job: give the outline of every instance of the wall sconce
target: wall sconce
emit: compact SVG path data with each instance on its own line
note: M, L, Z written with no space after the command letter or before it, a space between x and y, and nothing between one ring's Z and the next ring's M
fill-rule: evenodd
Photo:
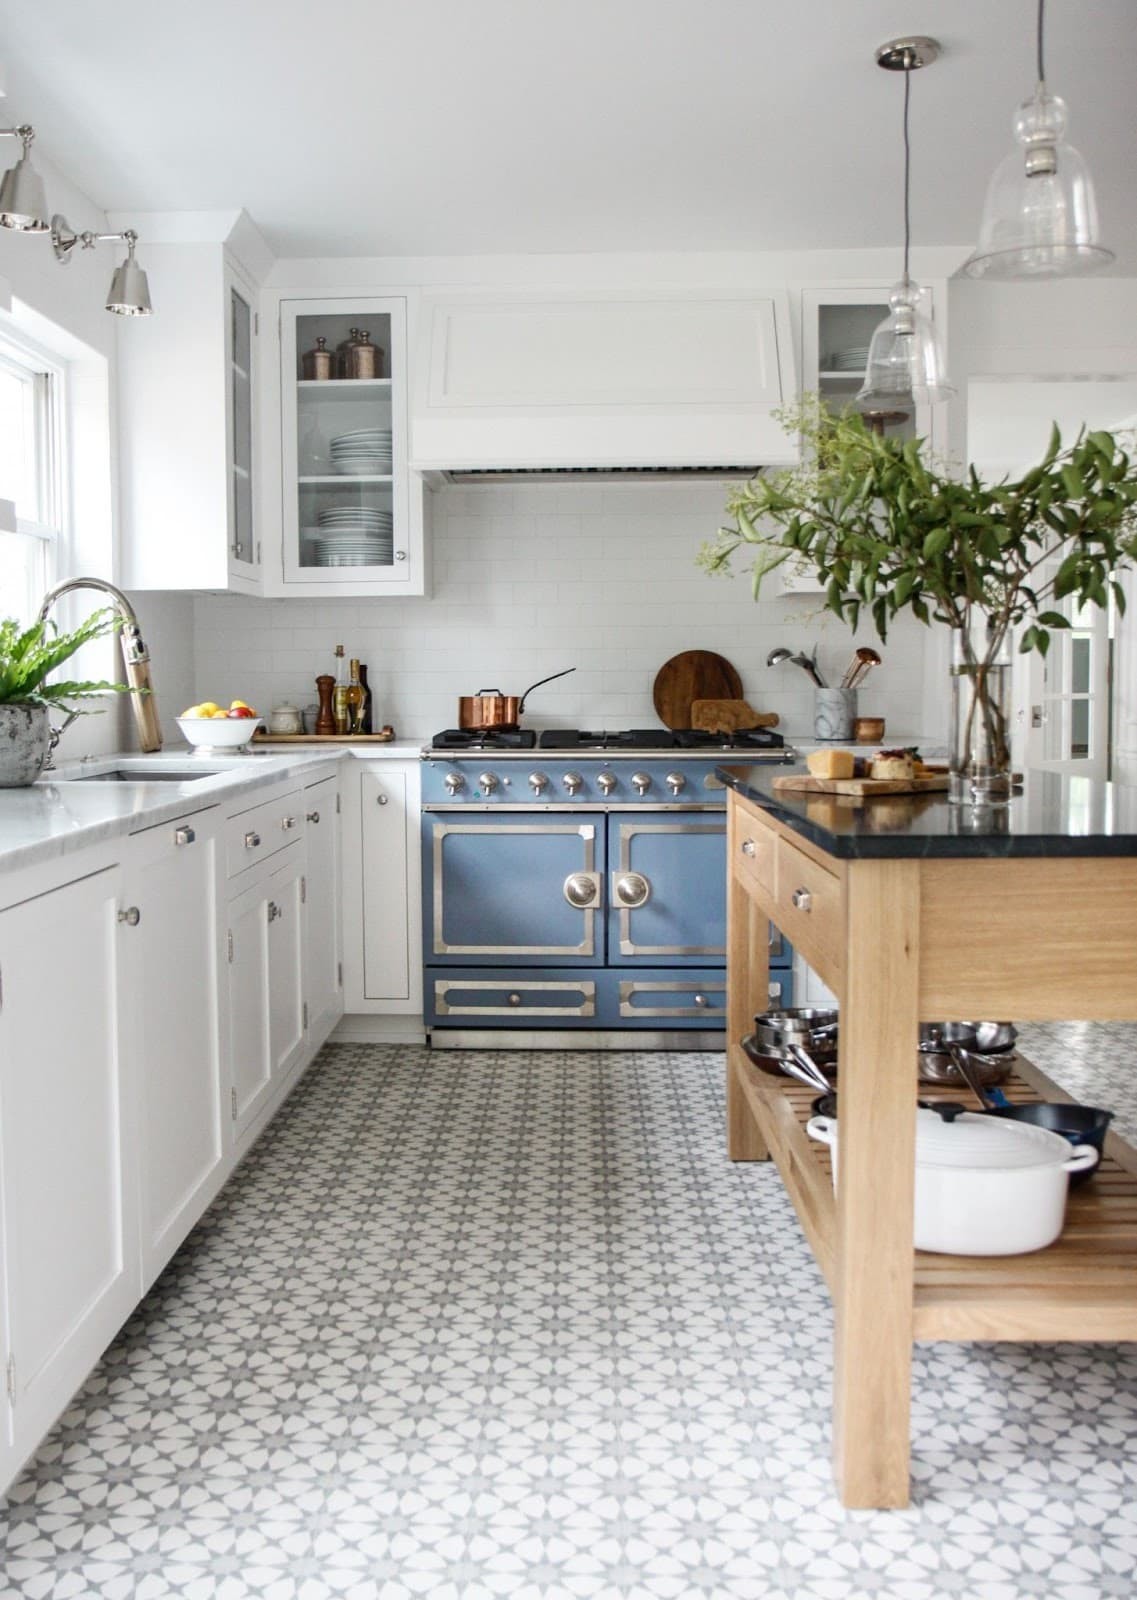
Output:
M0 129L0 137L14 137L22 140L22 153L15 165L6 172L0 185L0 226L16 231L43 232L48 230L46 195L42 179L32 166L30 159L30 147L35 137L34 128L28 125L21 125L17 127Z
M149 316L152 310L147 275L134 257L138 238L133 230L115 233L76 232L62 215L54 214L49 223L44 181L31 165L29 151L35 136L34 129L27 124L12 128L0 128L0 137L16 137L22 141L22 155L0 180L0 226L15 231L34 233L49 232L57 261L66 265L77 243L86 250L101 242L124 242L127 247L126 257L113 273L105 309L118 315Z
M76 232L62 215L56 213L51 220L51 239L57 262L67 265L77 244L87 250L102 242L124 242L127 247L127 256L114 272L106 302L106 309L115 314L135 316L149 316L152 310L147 275L134 258L138 237L134 230L112 233Z

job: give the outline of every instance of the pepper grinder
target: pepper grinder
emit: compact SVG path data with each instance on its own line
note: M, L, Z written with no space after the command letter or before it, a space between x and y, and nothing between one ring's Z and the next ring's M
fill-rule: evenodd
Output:
M322 674L315 679L319 702L319 708L315 726L316 735L333 735L337 732L333 708L333 696L336 684L334 676L327 674Z

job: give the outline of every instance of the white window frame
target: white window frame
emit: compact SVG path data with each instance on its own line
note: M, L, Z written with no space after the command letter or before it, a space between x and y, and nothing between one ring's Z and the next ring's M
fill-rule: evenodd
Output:
M42 593L57 581L65 564L70 543L70 510L67 469L68 464L66 366L54 355L13 328L10 323L0 321L0 366L32 379L33 389L37 517L23 516L16 505L15 535L39 540L41 547L40 576ZM11 530L0 530L0 539L11 535Z

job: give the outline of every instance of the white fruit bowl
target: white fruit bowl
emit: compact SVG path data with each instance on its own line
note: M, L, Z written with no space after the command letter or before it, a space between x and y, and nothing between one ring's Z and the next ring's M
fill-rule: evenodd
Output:
M177 717L177 724L187 742L200 752L208 754L229 753L246 748L260 724L260 718L202 718Z

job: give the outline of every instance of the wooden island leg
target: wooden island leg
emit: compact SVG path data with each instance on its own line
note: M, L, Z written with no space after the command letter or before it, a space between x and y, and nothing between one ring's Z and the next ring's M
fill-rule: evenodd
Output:
M730 1047L753 1031L753 1015L767 1009L769 976L769 923L732 873L728 878L727 892L728 920L726 1112L728 1157L734 1161L769 1160L769 1151L743 1093L730 1054Z
M843 1503L849 1508L899 1508L908 1504L911 1357L913 1338L913 1213L920 888L918 861L850 862L847 878L846 964L839 1047L839 1157L837 1201L833 1443L835 1472Z

